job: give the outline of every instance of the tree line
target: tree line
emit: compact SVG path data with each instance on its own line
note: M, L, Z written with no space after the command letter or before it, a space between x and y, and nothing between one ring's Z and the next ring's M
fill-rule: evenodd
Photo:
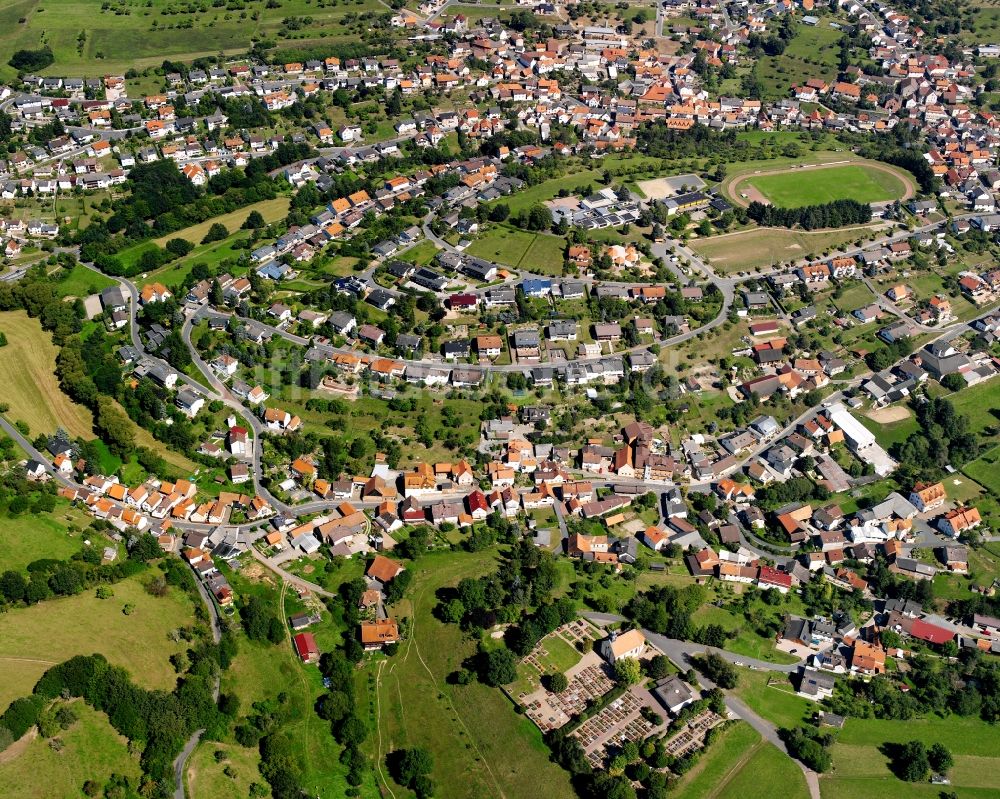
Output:
M791 228L799 226L806 230L841 227L868 223L872 218L871 205L850 199L843 199L828 203L789 208L784 208L755 201L751 202L747 209L747 216L762 226Z

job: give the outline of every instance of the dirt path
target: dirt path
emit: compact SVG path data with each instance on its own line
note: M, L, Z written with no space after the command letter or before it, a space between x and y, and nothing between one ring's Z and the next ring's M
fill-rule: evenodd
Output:
M0 765L10 762L19 757L38 736L37 726L33 726L27 733L0 753Z
M788 173L805 174L822 169L854 165L862 166L885 173L891 174L904 184L904 191L899 201L905 201L913 197L916 192L913 178L900 169L884 163L861 159L846 159L793 168L789 166L767 170L768 169L737 175L724 181L721 187L723 192L734 204L745 207L754 201L769 204L767 198L749 182L756 178Z

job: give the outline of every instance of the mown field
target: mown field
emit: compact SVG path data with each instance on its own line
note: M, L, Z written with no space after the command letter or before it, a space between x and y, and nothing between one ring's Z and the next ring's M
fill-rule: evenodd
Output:
M187 596L173 589L163 598L154 597L147 593L142 582L144 574L113 585L114 597L107 599L97 599L92 588L76 596L48 600L30 607L12 610L0 616L0 668L5 680L0 681L0 707L4 708L13 700L29 692L38 678L49 667L77 654L102 653L112 664L126 667L136 682L148 688L172 689L176 682L176 676L168 658L185 647L169 639L169 632L193 622L193 606ZM129 616L122 613L125 604L133 604L134 610Z
M92 438L93 417L87 408L72 401L61 391L55 373L56 348L48 332L43 330L39 321L29 317L26 312L18 310L0 313L0 329L8 338L8 345L0 348L0 401L9 405L8 420L25 422L29 426L32 438L39 433L52 434L61 426L73 437Z
M758 732L744 722L740 721L726 728L701 757L695 767L681 778L674 790L675 795L689 799L767 799L774 796L776 785L781 784L781 795L790 799L805 799L809 794L802 771L785 754L772 745L764 741Z
M833 769L821 777L821 791L824 798L851 799L876 796L902 799L910 797L939 797L941 789L938 785L903 783L890 771L888 758L879 748L886 743L903 743L916 739L928 745L939 742L950 748L956 763L949 773L950 784L946 790L955 792L961 799L973 799L996 795L996 771L1000 764L1000 750L996 745L995 729L978 719L955 718L894 721L849 719L837 737L837 743L832 747Z
M268 224L278 221L286 216L290 203L290 198L286 196L281 196L270 200L265 200L252 204L233 212L214 217L206 221L153 240L155 244L162 247L172 238L181 238L198 246L213 224L219 223L223 225L232 233L236 232L246 220L250 213L255 211L259 212Z
M811 78L819 78L829 82L836 79L838 63L838 49L836 44L842 35L842 31L830 27L826 19L816 26L801 24L794 25L795 34L781 55L764 57L759 60L754 70L764 87L766 99L787 97L792 83L802 83Z
M859 164L853 164L807 170L794 170L777 174L754 176L746 181L774 205L781 207L796 207L827 203L842 199L852 199L863 203L882 202L902 197L907 188L903 181L888 170L880 168L872 168Z
M691 241L689 245L697 254L708 260L716 271L725 274L768 267L785 262L794 262L809 255L820 256L823 252L847 246L859 239L866 240L873 230L865 227L836 230L814 231L810 232L772 228L756 228L741 232Z
M563 253L565 242L563 238L541 233L532 233L514 229L506 226L496 226L488 231L470 245L468 249L469 254L536 273L557 276L562 275Z

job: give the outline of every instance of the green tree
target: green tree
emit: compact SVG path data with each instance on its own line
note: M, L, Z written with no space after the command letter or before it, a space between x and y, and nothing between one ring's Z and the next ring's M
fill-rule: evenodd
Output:
M943 744L936 742L928 749L927 755L929 764L933 771L940 774L944 774L953 766L954 762L952 754Z
M217 222L211 225L208 231L201 241L202 244L205 244L225 239L229 236L229 232L224 224Z
M496 687L508 684L517 679L515 654L505 647L489 651L485 656L482 674L483 681L489 685Z
M262 215L259 211L255 210L250 212L246 219L242 225L242 229L249 229L254 230L264 228L266 223Z
M615 675L619 683L627 686L637 684L641 678L641 666L639 661L635 658L626 657L616 660L614 664Z
M901 779L911 782L921 782L926 779L930 766L927 749L920 740L912 740L901 747L896 760L898 775Z
M561 693L568 688L568 678L561 672L557 672L547 676L547 689L554 693Z

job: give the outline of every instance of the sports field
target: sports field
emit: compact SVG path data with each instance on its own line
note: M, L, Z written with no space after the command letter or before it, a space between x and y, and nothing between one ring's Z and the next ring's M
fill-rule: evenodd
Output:
M757 228L735 233L694 240L689 245L692 250L709 261L714 270L723 274L768 267L785 262L795 262L809 255L820 257L825 251L844 247L858 240L866 240L873 228L859 227L835 230L807 231L770 228Z
M862 203L883 202L902 198L908 194L909 185L892 168L863 164L850 164L838 166L801 168L775 173L749 177L733 186L733 190L754 199L747 187L756 190L765 200L779 207L797 207L821 204L843 199L852 199Z
M57 349L51 340L50 334L43 330L39 321L29 317L25 311L0 312L0 329L7 337L8 345L0 348L0 401L9 405L9 411L6 415L11 422L22 421L28 424L32 438L39 433L52 434L61 426L73 437L93 438L92 415L87 408L70 400L60 389L55 373Z

